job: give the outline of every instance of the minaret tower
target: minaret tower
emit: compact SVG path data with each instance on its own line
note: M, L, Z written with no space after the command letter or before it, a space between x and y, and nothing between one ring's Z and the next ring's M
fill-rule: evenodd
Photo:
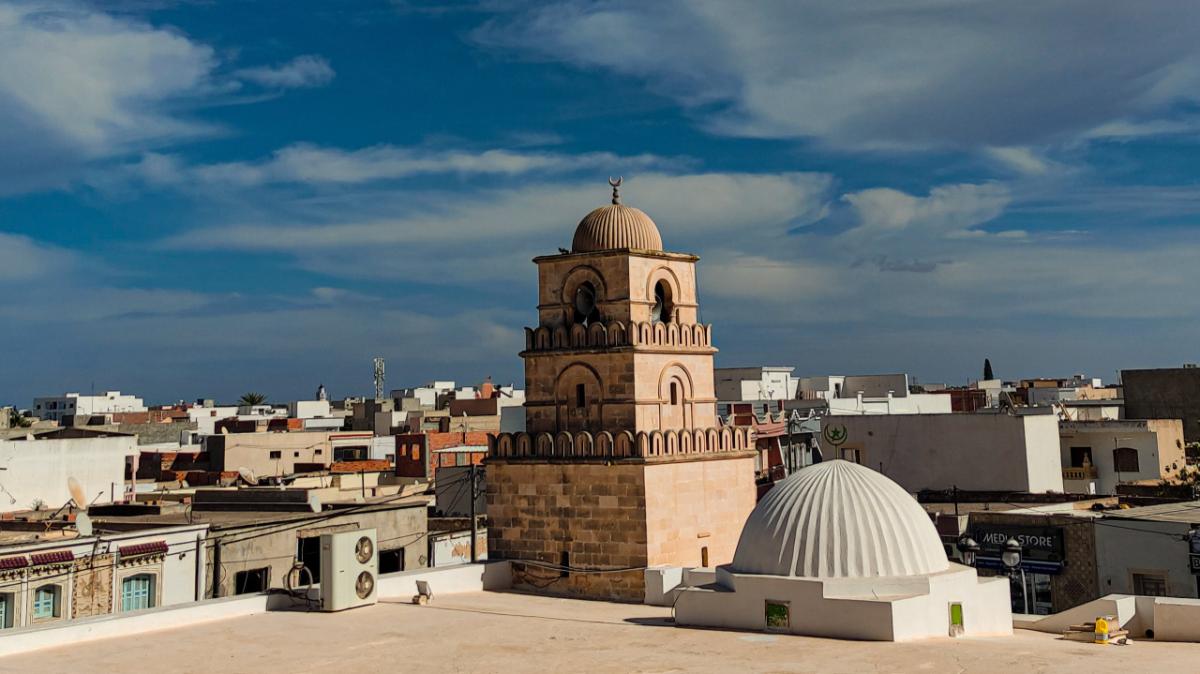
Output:
M593 210L577 226L570 252L535 258L539 273L538 326L526 329L526 432L496 436L488 457L489 557L513 560L516 584L555 594L641 601L644 593L643 568L656 565L699 566L730 562L743 523L755 504L753 441L748 430L720 426L715 411L712 327L699 323L694 255L665 252L657 226L643 211L620 203L621 179L611 180L612 203ZM569 568L566 572L548 571L546 565Z

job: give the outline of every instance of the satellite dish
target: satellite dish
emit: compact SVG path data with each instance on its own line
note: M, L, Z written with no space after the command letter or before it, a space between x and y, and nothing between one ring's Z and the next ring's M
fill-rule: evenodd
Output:
M83 512L81 512L76 515L75 525L80 536L91 536L93 533L93 526L91 521L87 514Z
M70 494L77 507L82 508L87 508L88 500L81 484L73 476L69 476L67 482L67 487Z
M240 477L250 485L257 485L258 478L252 469L245 467L239 467L237 471Z

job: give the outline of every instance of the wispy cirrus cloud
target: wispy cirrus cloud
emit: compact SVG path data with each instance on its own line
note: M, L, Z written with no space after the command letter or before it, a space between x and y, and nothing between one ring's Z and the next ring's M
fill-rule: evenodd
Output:
M334 80L335 72L328 60L322 56L309 54L298 56L282 64L271 66L260 66L238 69L232 74L237 78L266 88L277 89L306 88L323 86Z
M1193 38L1200 27L1200 6L1187 0L1150 0L1136 4L1087 0L1055 0L1012 7L984 1L895 3L887 0L832 4L818 0L740 4L678 0L658 2L564 0L504 7L471 34L476 43L530 57L557 60L641 79L649 88L689 107L707 130L722 134L767 138L808 138L839 149L1005 148L1074 141L1091 136L1178 130L1175 108L1200 102L1200 43Z
M351 185L429 175L483 176L507 177L533 173L572 173L612 169L633 170L691 166L695 161L685 157L665 157L649 154L623 156L608 152L595 152L574 154L540 151L513 150L500 148L478 150L425 147L408 147L385 144L350 150L298 142L280 149L265 159L204 164L192 164L177 156L147 152L137 162L124 166L118 173L154 186L201 187L207 186L245 188L283 184L332 185ZM94 177L94 183L102 186L113 181L112 170Z

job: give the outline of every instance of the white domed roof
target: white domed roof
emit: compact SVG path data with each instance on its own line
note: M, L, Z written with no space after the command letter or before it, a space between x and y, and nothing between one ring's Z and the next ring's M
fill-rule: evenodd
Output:
M844 460L832 460L804 468L776 485L757 505L744 526L731 568L738 573L806 577L880 577L922 575L946 570L950 566L936 529L924 509L896 483L876 471Z

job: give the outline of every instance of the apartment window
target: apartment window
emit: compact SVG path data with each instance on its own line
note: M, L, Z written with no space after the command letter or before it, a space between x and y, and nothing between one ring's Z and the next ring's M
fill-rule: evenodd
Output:
M315 456L319 456L323 455L323 450L321 449L317 449L313 452Z
M401 572L405 570L405 550L403 548L391 550L382 550L379 554L379 574Z
M294 458L299 458L300 456L300 452L298 451L294 451Z
M586 396L585 385L581 383L576 385L576 408L584 408L586 404Z
M243 594L258 593L266 591L269 586L269 567L258 568L240 571L235 574L235 581L234 594Z
M15 609L15 595L12 593L0 593L0 629L5 629L13 627L13 617Z
M1113 453L1116 472L1139 472L1139 459L1137 450L1132 448L1126 447L1115 449Z
M1091 447L1087 446L1081 447L1074 446L1070 448L1070 455L1071 467L1079 468L1088 465L1093 465L1091 451Z
M709 567L709 550L708 546L701 546L701 566L705 568Z
M335 447L333 450L333 457L335 462L350 461L360 461L368 459L368 448L365 446L355 446L351 447Z
M1149 596L1167 596L1167 584L1165 574L1151 573L1147 574L1141 573L1132 573L1133 589L1135 595Z
M33 616L35 620L42 620L60 617L61 613L61 587L57 585L44 585L35 589L33 603Z
M269 459L281 459L282 455L281 450L274 450L269 452Z
M673 406L679 404L678 388L678 384L675 382L671 382L670 387L670 404Z
M139 574L123 579L121 587L121 611L132 611L149 608L155 605L154 599L156 578L151 574Z

